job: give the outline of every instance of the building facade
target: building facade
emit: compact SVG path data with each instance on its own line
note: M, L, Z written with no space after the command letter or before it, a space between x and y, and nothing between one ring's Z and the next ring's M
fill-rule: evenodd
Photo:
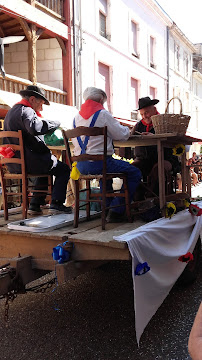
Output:
M80 38L75 49L76 87L76 104L79 108L82 102L82 92L88 86L96 86L105 89L108 96L107 106L109 110L116 117L128 119L137 119L138 97L149 96L160 99L159 108L160 112L165 109L167 85L167 27L171 25L171 21L167 15L160 9L154 1L146 0L136 0L132 1L128 0L86 0L85 2L77 0L75 3L75 32Z

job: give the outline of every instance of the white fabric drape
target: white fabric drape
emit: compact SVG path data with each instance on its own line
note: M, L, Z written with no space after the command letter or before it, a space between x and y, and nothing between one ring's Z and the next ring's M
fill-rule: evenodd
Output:
M202 235L202 217L191 215L187 209L180 212L175 215L170 219L162 218L142 226L134 230L120 236L114 237L115 240L127 242L132 258L132 272L134 291L135 323L136 323L136 336L138 344L141 336L146 326L168 294L187 264L178 260L180 256L193 251L200 234ZM147 262L151 270L140 276L135 275L135 271L137 264ZM197 202L197 206L202 207L202 202Z

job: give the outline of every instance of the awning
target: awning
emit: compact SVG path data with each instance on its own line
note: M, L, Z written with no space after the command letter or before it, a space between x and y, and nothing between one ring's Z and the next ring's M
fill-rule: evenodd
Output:
M72 122L74 117L77 113L78 111L75 107L61 104L52 102L50 102L50 106L45 105L44 104L42 113L41 113L43 117L49 120L58 120L61 122L61 126L65 129L70 129L72 126ZM6 105L10 107L11 109L11 107L22 99L20 95L18 94L13 93L1 90L0 91L0 105Z
M1 90L0 91L0 105L6 105L10 107L14 106L13 105L21 100L21 96L18 94L13 93Z

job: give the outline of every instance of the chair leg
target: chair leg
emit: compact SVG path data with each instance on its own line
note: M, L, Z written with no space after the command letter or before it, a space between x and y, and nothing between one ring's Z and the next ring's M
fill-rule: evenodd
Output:
M52 175L49 175L48 178L48 193L50 197L50 201L51 201L51 197L53 188L53 180Z
M105 230L106 224L106 179L103 178L102 191L101 195L102 199L101 206L102 204L102 210L101 208L102 214L101 212L102 222L102 230Z
M91 192L90 185L90 180L86 180L86 212L87 220L90 220L90 200L89 202L90 198L90 190Z
M123 178L123 182L125 197L125 201L126 213L128 221L128 222L132 222L131 210L130 203L129 194L127 180L126 178Z
M74 226L75 228L78 227L79 215L79 180L75 181L74 182L74 186L75 192L74 190L75 195L74 214Z
M4 180L3 179L1 183L2 185L2 191L3 201L4 215L4 219L7 220L8 220L8 205L6 191L6 185Z
M26 219L27 218L28 202L28 194L27 179L22 179L22 209L23 207L22 212L23 219Z

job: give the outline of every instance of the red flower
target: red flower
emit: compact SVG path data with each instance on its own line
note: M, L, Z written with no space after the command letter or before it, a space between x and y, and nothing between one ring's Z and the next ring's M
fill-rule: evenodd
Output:
M189 209L189 211L192 215L199 216L202 214L202 209L197 206L198 205L190 204Z
M192 253L188 252L187 254L183 255L178 258L179 261L188 263L188 262L193 260L193 258L194 258Z

